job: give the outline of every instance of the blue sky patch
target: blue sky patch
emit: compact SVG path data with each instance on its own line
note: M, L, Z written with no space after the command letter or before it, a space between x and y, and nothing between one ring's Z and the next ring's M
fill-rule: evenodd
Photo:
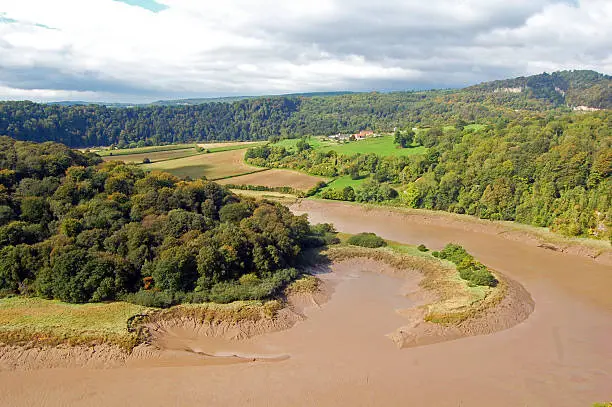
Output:
M3 23L14 23L18 21L7 17L6 18L6 13L0 12L0 24Z
M129 5L134 6L140 7L156 13L164 10L168 8L167 6L158 3L154 0L115 0Z

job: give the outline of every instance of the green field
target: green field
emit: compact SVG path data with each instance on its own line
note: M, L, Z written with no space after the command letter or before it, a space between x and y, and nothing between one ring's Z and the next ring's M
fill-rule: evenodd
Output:
M350 142L343 144L337 144L332 146L320 147L321 151L328 151L333 150L341 154L347 155L364 154L372 153L381 156L405 156L423 154L428 150L425 147L414 145L408 148L400 148L393 142L394 137L390 135L372 138L369 138L365 140Z
M332 146L337 144L336 142L330 141L323 137L307 137L306 140L311 147L315 149ZM273 145L275 146L284 147L288 150L296 150L296 144L302 139L298 138L294 138L292 139L283 139Z
M341 177L337 178L328 184L328 186L324 189L333 189L340 190L348 186L352 187L353 189L357 189L370 177L364 177L360 179L355 180L351 179L351 175L346 175Z
M400 148L393 142L394 138L391 134L385 136L369 138L365 140L344 142L331 141L324 137L310 137L306 140L314 149L327 152L332 150L344 155L366 154L371 153L382 156L405 156L423 154L428 150L424 147L416 145L404 149ZM289 150L294 150L297 143L300 139L284 139L273 145L278 146L282 146Z

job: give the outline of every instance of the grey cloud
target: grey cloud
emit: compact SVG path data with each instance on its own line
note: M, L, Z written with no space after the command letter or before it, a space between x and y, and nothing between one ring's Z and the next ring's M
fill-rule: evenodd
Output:
M174 70L168 65L158 71L156 67L135 65L114 69L84 70L73 65L80 57L77 52L69 48L53 58L40 58L34 65L0 64L0 82L10 87L25 89L56 89L113 93L119 101L125 95L138 95L144 100L159 97L185 97L329 90L396 90L462 86L488 80L528 74L530 69L541 66L574 68L591 67L601 70L610 69L612 43L609 36L594 37L589 34L566 35L551 26L530 26L533 16L551 11L551 6L568 5L579 12L579 7L602 0L563 1L559 0L519 0L515 1L469 0L458 2L454 0L391 0L375 2L360 0L336 0L334 12L301 18L297 16L285 17L274 10L263 10L247 24L232 27L234 34L259 40L259 46L229 45L219 49L202 51L184 66L178 60ZM365 65L392 70L386 75L371 75L357 78L340 70L328 74L312 73L308 77L300 74L314 64L343 63L350 65L354 56L361 57ZM0 39L0 55L16 55L19 51ZM250 71L240 68L246 63L258 69ZM292 78L286 67L291 67L299 73ZM572 13L571 7L563 12Z

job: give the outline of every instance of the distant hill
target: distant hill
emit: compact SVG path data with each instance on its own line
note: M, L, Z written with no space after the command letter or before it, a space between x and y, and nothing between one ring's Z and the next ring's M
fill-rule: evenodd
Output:
M122 103L102 102L80 101L57 101L55 102L48 102L47 104L51 105L68 106L84 106L93 105L111 107L124 108L138 106L138 104L130 103Z
M347 92L303 93L276 96L194 99L163 101L146 105L110 104L91 104L84 102L64 102L53 104L40 104L29 102L0 102L0 134L23 140L42 142L57 141L75 148L116 144L124 146L141 143L178 143L214 140L265 140L272 136L291 136L349 133L370 129L384 132L416 125L431 126L476 122L495 124L520 117L547 117L569 112L573 109L612 109L611 77L591 71L566 71L490 82L462 89L420 91L351 93Z
M358 92L342 91L337 91L335 92L317 92L297 93L277 95L251 96L211 97L213 98L195 98L171 100L161 100L151 103L151 105L172 106L182 106L203 104L221 102L229 103L244 100L266 98L300 97L329 96L334 96L357 93Z
M551 74L543 73L538 75L488 82L468 88L465 91L485 91L501 93L513 93L522 94L529 98L541 99L555 106L566 105L570 107L577 107L581 106L590 108L607 109L612 108L612 76L589 70L558 71Z

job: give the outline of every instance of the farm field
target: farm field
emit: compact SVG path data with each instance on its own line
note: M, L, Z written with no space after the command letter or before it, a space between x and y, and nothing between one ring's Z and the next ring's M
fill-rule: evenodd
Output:
M256 144L260 144L263 142L252 141L244 142L238 141L236 142L218 142L202 143L198 143L197 146L206 149L210 149L211 151L220 149L224 149L232 147L237 148L244 148L251 147Z
M242 196L255 198L260 199L272 199L284 201L287 200L291 202L295 201L297 199L295 195L278 192L272 191L259 191L236 189L231 189L232 192L238 195Z
M311 145L315 149L325 147L329 147L337 145L337 142L328 140L324 137L307 137L306 139L307 143ZM296 150L296 145L302 138L294 138L292 139L284 139L274 143L274 146L284 147L288 150Z
M164 151L168 151L190 149L192 149L196 146L193 144L174 144L172 145L168 145L152 146L135 148L127 149L118 149L114 150L106 149L102 149L94 152L103 157L108 156L135 155L133 154L150 153Z
M424 147L416 145L409 148L397 148L393 141L395 136L389 135L384 136L371 138L363 140L341 143L335 141L331 141L323 137L309 137L305 140L315 149L327 152L332 150L342 154L349 155L373 153L382 156L403 156L423 154L428 150ZM288 150L295 150L297 142L301 139L285 139L273 144L276 146L284 147Z
M261 171L263 169L248 165L243 161L244 149L226 151L207 154L200 154L188 157L170 160L149 164L144 164L143 168L147 170L159 170L167 172L179 177L189 177L196 179L205 176L209 179L213 180Z
M138 164L142 163L144 159L148 158L152 163L180 158L187 157L199 154L194 148L189 148L187 149L173 150L152 152L120 155L106 156L103 157L104 161L122 161L128 163L133 163Z
M328 184L328 186L324 189L335 189L340 190L348 186L349 186L355 189L359 188L369 177L365 177L355 180L351 179L351 175L346 175L341 177L337 178Z
M271 169L255 173L219 180L219 184L250 185L264 186L273 188L286 186L301 190L307 190L313 187L320 181L326 181L325 178L310 175L294 171L278 169Z
M373 138L369 138L365 140L351 142L343 144L335 144L328 146L323 146L319 147L320 150L325 151L333 150L340 154L351 155L372 153L381 156L402 156L417 155L425 153L427 151L426 147L414 145L408 148L397 148L397 145L393 143L394 137L389 135Z

